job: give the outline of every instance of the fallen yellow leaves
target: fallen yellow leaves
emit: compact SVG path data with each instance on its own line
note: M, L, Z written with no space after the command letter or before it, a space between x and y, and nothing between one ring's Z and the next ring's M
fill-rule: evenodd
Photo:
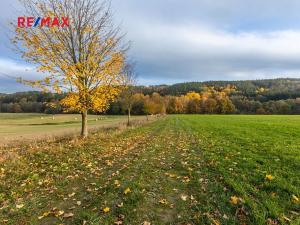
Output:
M39 221L40 220L45 217L49 216L51 212L46 212L44 213L43 214L43 215L38 217Z
M236 196L231 196L230 201L231 204L236 205L239 203L239 198Z
M180 196L183 201L187 201L188 196L183 194Z
M116 187L120 187L120 183L117 179L116 181L115 179L114 184Z
M173 178L177 176L177 175L170 173L165 173L165 175L171 178Z
M69 199L70 198L76 195L75 194L74 192L68 195Z
M74 216L74 214L70 212L68 213L66 213L62 210L58 210L57 208L53 208L51 211L45 212L40 216L37 218L40 220L44 218L45 217L52 216L66 218L64 219L70 218Z
M214 219L212 221L214 225L220 225L220 222L218 220Z
M169 202L165 199L161 199L159 202L160 204L167 205L168 203Z
M117 207L122 208L124 205L124 203L122 202L119 204L117 204Z
M4 168L0 168L0 178L5 176L5 169Z
M110 209L109 207L105 207L104 209L103 207L103 212L106 213L107 213L111 210Z
M106 165L108 166L112 166L113 165L112 161L108 160L106 160Z
M299 198L295 195L292 195L292 201L295 202L299 202Z
M289 222L291 222L291 219L287 217L286 217L284 214L282 218L286 221Z
M182 182L185 183L189 183L190 182L190 178L187 176L183 177L183 178Z
M83 217L79 211L87 210L100 217L103 221L111 224L120 225L124 224L123 220L117 217L121 212L127 216L126 221L134 221L136 215L140 216L137 223L148 225L159 221L152 221L149 214L140 215L145 210L153 210L160 213L172 213L185 207L187 210L178 211L182 219L187 217L201 220L205 215L201 205L202 195L213 203L210 217L204 220L209 224L220 225L220 222L228 223L234 219L242 221L246 218L252 219L252 215L243 209L244 198L247 202L260 202L263 195L269 202L280 202L296 206L300 199L299 193L289 190L286 194L282 194L281 190L276 188L277 182L267 182L275 177L275 181L282 180L281 176L275 171L269 172L255 171L255 181L250 188L262 194L255 197L244 195L239 192L233 192L229 194L232 190L228 187L220 188L210 196L210 186L223 182L228 170L216 177L207 175L201 168L207 166L206 158L202 159L186 153L183 160L190 160L185 167L175 167L181 159L179 155L169 155L174 145L166 147L165 153L160 154L157 149L147 148L141 150L150 152L153 158L136 158L135 148L131 156L124 154L120 157L122 148L117 145L116 158L110 157L114 167L112 169L103 162L103 155L102 151L89 157L84 148L79 155L80 159L74 161L74 165L80 164L79 168L74 167L74 171L69 170L62 174L59 166L54 168L53 177L41 177L30 184L29 181L20 181L27 184L23 189L26 194L35 190L38 181L44 182L41 190L46 197L52 198L58 195L60 200L56 205L63 206L66 212L73 212L75 221L83 221ZM67 176L71 178L77 176L79 181L70 181L70 186L75 183L75 188L61 188L55 181ZM229 207L236 208L231 210L225 215L222 211L214 210L215 204L224 204L224 196ZM248 173L233 173L233 177L240 176L241 185L248 181ZM68 214L64 215L58 211L56 215L61 216L57 219L50 217L39 223L46 222L51 219L67 222L62 219L72 215ZM49 215L54 216L51 212L42 213L52 208L48 208L42 210L38 209L36 217L42 215L39 219ZM91 169L84 169L88 163L94 171L102 171L103 180L95 176ZM138 201L151 201L138 208L130 197L138 198ZM134 169L140 169L145 165L145 174L141 180ZM284 214L293 221L299 215L289 210ZM28 203L21 198L12 205L24 203L26 208ZM282 214L273 218L274 222L283 221ZM51 180L51 185L45 185L46 178ZM53 195L47 196L49 190L54 190ZM195 211L187 209L199 207L200 210ZM27 210L20 210L16 213L27 213ZM135 182L140 182L138 187L134 186ZM132 210L134 216L126 213ZM162 167L160 161L166 161ZM267 188L268 184L272 184L272 188ZM140 154L140 147L136 151ZM82 195L87 190L88 194ZM170 223L176 220L177 214L174 219ZM70 217L69 222L74 220ZM252 208L248 207L250 213ZM162 149L166 146L161 145ZM51 168L51 176L53 168Z
M130 188L126 188L124 191L125 196L126 195L131 192Z
M56 216L60 216L64 214L64 211L63 210L59 210L55 215Z
M266 174L266 178L265 176L266 180L272 181L274 178L275 177L269 174L267 176Z
M24 204L17 204L16 207L18 209L20 209L24 207Z

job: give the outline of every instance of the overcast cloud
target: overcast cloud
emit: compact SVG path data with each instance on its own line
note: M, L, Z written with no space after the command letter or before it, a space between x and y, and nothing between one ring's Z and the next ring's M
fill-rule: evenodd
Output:
M131 58L137 61L137 70L141 84L150 84L173 83L187 81L223 80L255 79L284 77L300 77L300 2L295 0L286 1L282 0L221 0L217 1L205 0L153 0L149 1L133 0L113 0L113 7L116 23L120 23L123 29L127 34L127 39L132 41L132 47L129 53ZM0 72L10 75L21 75L27 78L37 77L33 66L25 64L20 58L9 50L9 43L4 35L0 35ZM13 11L19 7L15 1L1 1L0 15L1 33L5 34L5 24L9 17L13 18ZM0 92L10 92L23 90L22 86L13 84L9 79L3 77L0 73Z

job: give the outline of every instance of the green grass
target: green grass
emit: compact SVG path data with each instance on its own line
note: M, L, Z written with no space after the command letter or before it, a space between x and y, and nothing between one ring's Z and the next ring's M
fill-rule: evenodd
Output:
M39 143L36 147L31 145L11 150L11 159L1 163L0 178L0 224L108 224L142 224L146 221L156 225L163 224L291 224L300 225L300 204L297 200L300 196L300 116L187 116L171 116L143 126L129 129L123 132L111 130L94 134L85 141L75 139L58 142ZM232 196L236 197L237 205L230 201ZM266 175L273 175L273 180L266 179ZM107 207L111 209L106 214L102 211ZM131 189L129 193L123 193L127 188ZM70 218L63 218L69 213Z

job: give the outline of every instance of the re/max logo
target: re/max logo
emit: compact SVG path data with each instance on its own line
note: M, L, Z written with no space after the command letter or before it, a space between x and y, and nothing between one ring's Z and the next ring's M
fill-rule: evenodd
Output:
M36 17L38 18L32 17L18 17L18 26L19 28L30 27L38 27L36 26L45 27L69 27L69 18L67 17L60 17L62 18L56 17Z

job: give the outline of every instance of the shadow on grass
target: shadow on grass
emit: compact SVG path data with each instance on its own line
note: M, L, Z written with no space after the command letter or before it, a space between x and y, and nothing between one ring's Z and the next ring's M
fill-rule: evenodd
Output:
M24 124L18 124L18 126L37 126L52 125L57 125L72 124L78 124L82 122L80 121L67 121L65 122L56 122L40 123Z

